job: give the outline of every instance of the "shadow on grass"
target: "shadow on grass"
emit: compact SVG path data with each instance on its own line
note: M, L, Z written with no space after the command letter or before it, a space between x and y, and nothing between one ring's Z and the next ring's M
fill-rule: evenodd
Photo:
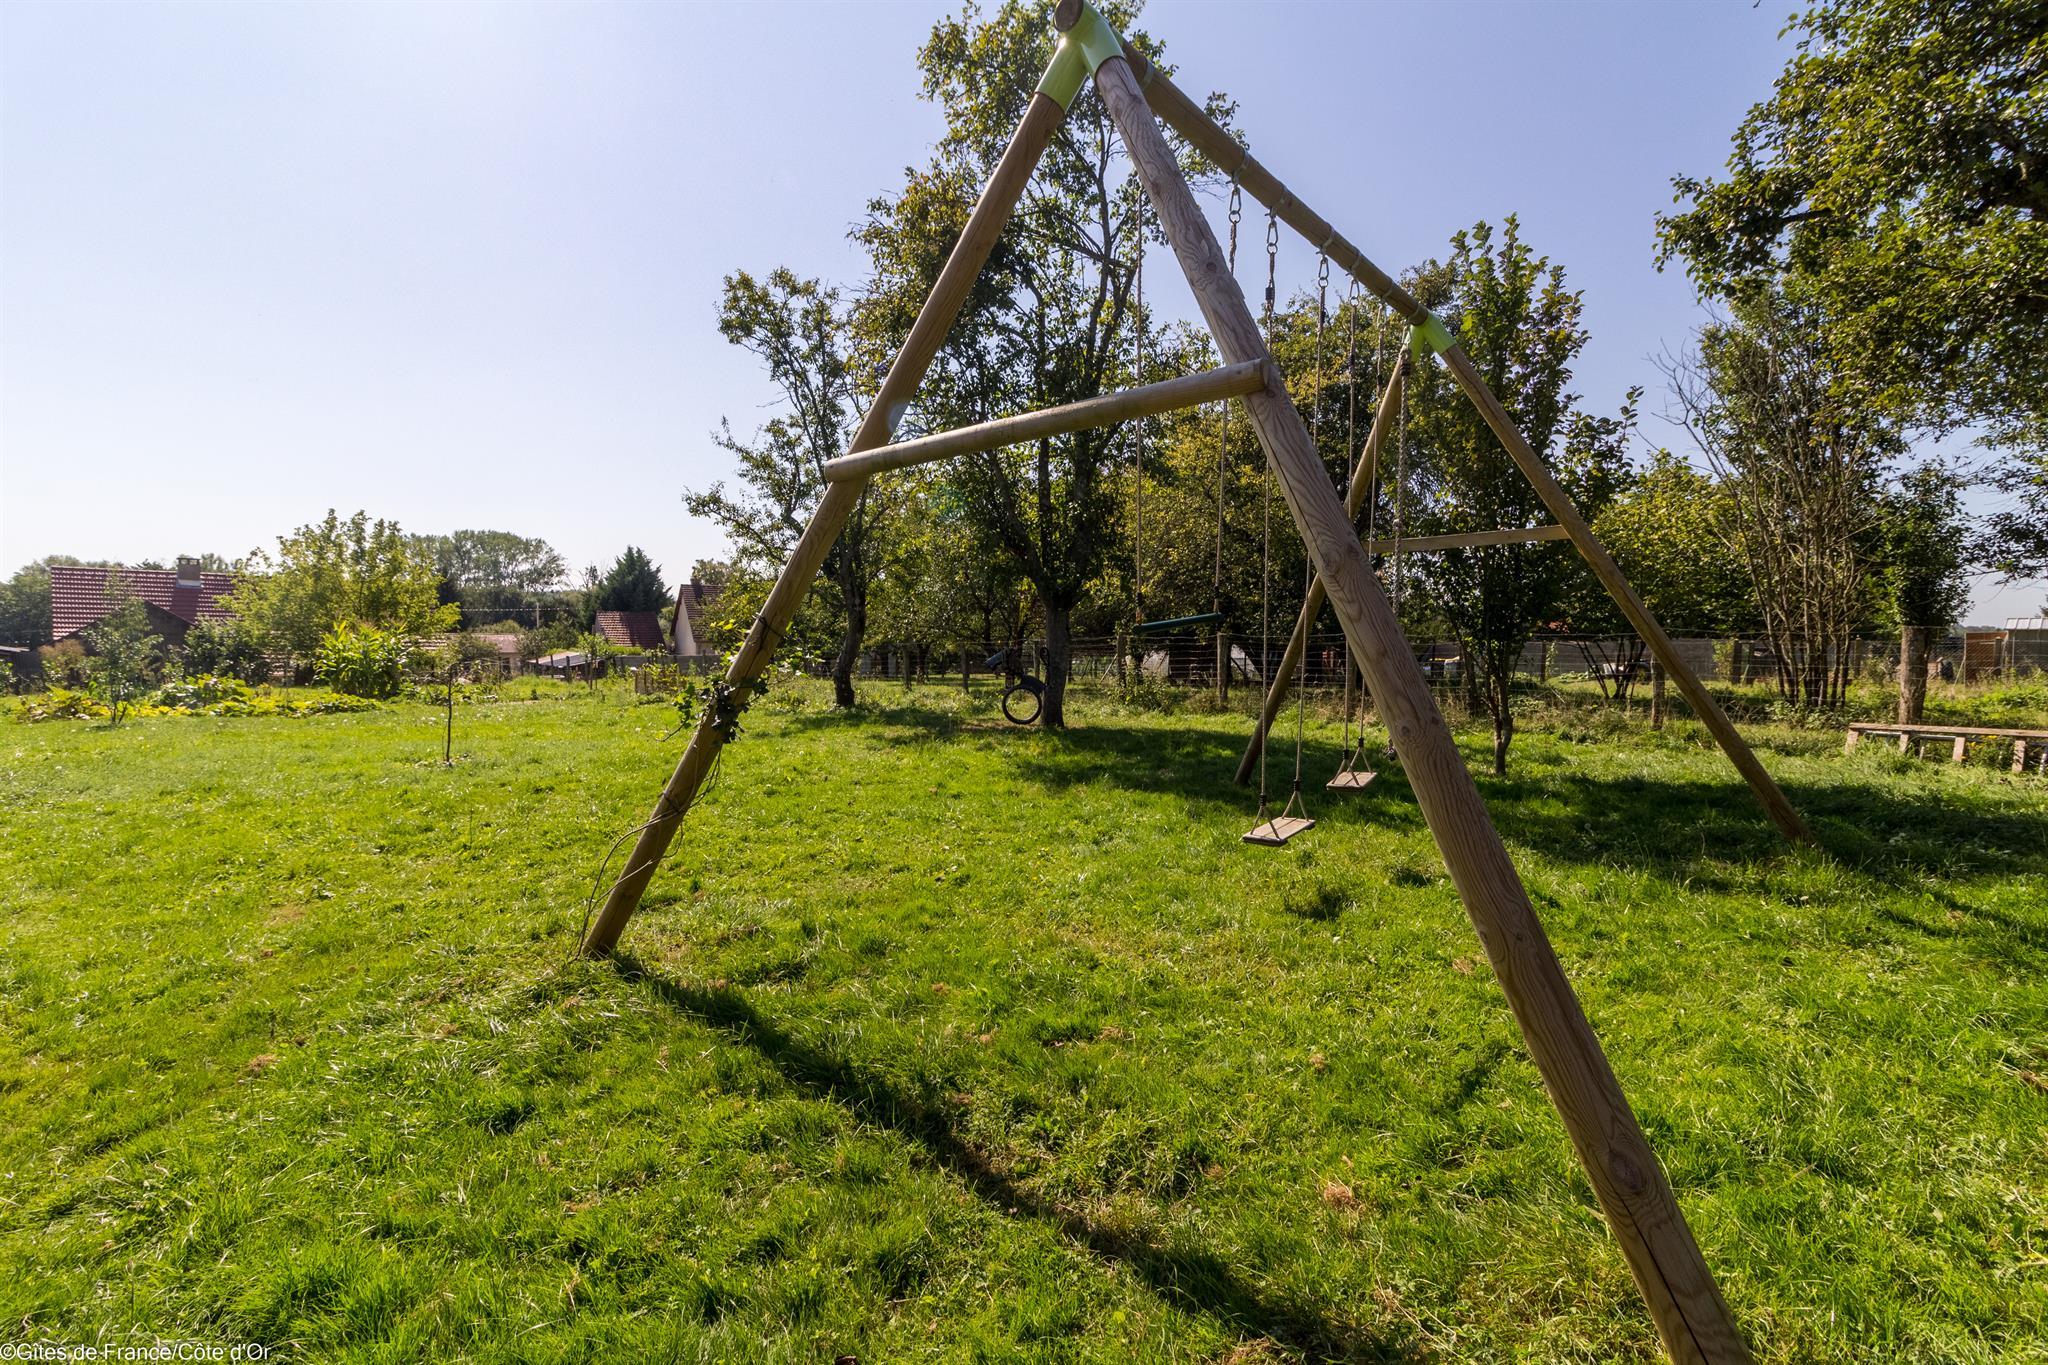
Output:
M1081 786L1101 786L1139 793L1177 797L1200 813L1240 811L1248 823L1256 807L1256 784L1239 787L1232 779L1250 728L1250 717L1242 718L1242 731L1196 726L1131 725L1098 718L1062 731L1046 731L952 713L908 702L856 712L808 713L792 718L792 727L816 732L883 725L890 728L869 738L883 745L904 746L954 738L969 731L1012 741L1008 768L1021 779L1052 793ZM1361 814L1376 825L1419 831L1422 819L1397 765L1383 765L1380 779L1359 793L1324 793L1322 784L1339 769L1342 750L1335 744L1311 740L1303 747L1303 785L1314 801ZM1275 746L1270 762L1269 790L1283 801L1293 773L1292 740Z
M1211 1317L1235 1331L1257 1335L1316 1360L1343 1362L1396 1362L1422 1359L1418 1352L1396 1340L1338 1324L1318 1305L1273 1297L1209 1252L1167 1246L1144 1230L1107 1229L1016 1184L955 1130L943 1101L863 1070L831 1051L797 1037L759 1013L738 991L703 989L667 978L628 954L610 959L624 979L643 985L669 1007L755 1050L799 1090L847 1109L865 1123L890 1130L918 1145L935 1163L973 1190L990 1208L1044 1222L1071 1243L1130 1268L1164 1301Z
M1594 777L1570 766L1568 749L1560 761L1522 761L1505 780L1475 769L1474 777L1502 836L1559 861L1637 869L1720 893L1740 889L1744 866L1769 865L1790 849L1731 768L1723 778ZM1852 871L1891 888L1917 882L1956 922L1928 922L1883 909L1875 917L1924 936L1975 939L1985 953L2048 954L2048 915L2035 924L1955 895L1975 885L2048 870L2048 812L1992 803L1976 792L1907 793L1882 787L1852 768L1837 782L1781 782L1788 797L1813 826L1822 847ZM1255 794L1231 781L1249 727L1130 725L1101 719L1053 734L1018 729L1008 768L1049 793L1085 785L1180 798L1196 818L1253 810ZM1408 834L1422 829L1421 813L1399 763L1386 762L1371 787L1339 796L1319 790L1341 756L1335 745L1310 741L1303 753L1304 782L1318 815ZM906 745L957 736L972 720L906 699L900 705L796 718L799 725L820 727L883 722L893 728L880 742ZM1284 797L1293 769L1292 746L1282 744L1270 756L1271 790Z

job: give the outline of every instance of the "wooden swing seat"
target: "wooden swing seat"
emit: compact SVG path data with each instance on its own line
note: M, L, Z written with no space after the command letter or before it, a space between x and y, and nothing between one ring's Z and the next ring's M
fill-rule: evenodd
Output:
M1311 818L1281 815L1256 826L1240 838L1242 842L1272 847L1284 846L1292 837L1312 829L1316 822Z
M1378 774L1374 770L1346 770L1336 774L1326 784L1326 788L1332 790L1360 790L1369 785Z

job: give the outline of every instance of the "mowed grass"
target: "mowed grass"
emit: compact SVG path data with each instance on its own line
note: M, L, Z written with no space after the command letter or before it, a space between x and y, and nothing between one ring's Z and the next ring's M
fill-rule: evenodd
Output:
M1085 701L1066 736L1004 727L986 694L876 686L860 716L830 714L812 687L782 685L747 721L613 964L574 959L583 904L605 845L643 815L680 746L667 708L558 689L460 708L453 769L439 765L441 713L418 706L319 718L7 726L0 800L0 1339L71 1342L258 1341L302 1360L1385 1360L1611 1361L1655 1358L1656 1338L1397 769L1359 796L1324 795L1338 732L1310 727L1311 834L1280 852L1243 847L1249 801L1227 781L1247 725L1239 716L1146 715ZM1788 851L1694 725L1654 733L1571 716L1529 722L1508 780L1479 779L1553 939L1730 1300L1765 1361L2010 1361L2048 1358L2048 785L1785 729L1752 732L1826 850Z

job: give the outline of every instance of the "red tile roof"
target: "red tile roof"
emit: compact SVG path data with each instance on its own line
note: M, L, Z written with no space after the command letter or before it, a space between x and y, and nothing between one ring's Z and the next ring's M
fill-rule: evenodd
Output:
M233 615L217 602L236 585L237 575L223 572L201 572L197 586L179 586L177 571L75 566L50 566L52 638L61 639L94 623L113 610L115 603L106 596L106 580L111 573L130 594L189 624L202 620L224 620Z
M667 642L660 625L659 613L655 611L599 611L596 617L597 632L613 644L625 648L649 650L660 650L666 647Z

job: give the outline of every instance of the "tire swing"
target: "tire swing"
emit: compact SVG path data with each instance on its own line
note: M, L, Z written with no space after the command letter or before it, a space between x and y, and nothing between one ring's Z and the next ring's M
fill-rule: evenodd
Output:
M1314 828L1315 820L1306 815L1302 797L1302 767L1305 718L1305 688L1296 686L1296 736L1293 773L1289 797L1279 814L1270 814L1267 754L1271 744L1261 745L1259 760L1259 801L1255 827L1240 837L1242 842L1269 847L1282 847L1291 839ZM1266 677L1271 667L1271 539L1272 475L1270 459L1261 459L1262 541L1261 596L1261 675ZM1265 295L1266 349L1271 352L1275 334L1275 278L1279 232L1277 211L1269 210L1267 229L1268 278ZM1327 287L1328 261L1324 256L1319 263L1319 315L1317 329L1317 364L1321 360L1322 299ZM1305 549L1304 601L1314 582L1314 561ZM1320 398L1314 407L1315 423L1320 426ZM1320 392L1320 373L1315 378Z

